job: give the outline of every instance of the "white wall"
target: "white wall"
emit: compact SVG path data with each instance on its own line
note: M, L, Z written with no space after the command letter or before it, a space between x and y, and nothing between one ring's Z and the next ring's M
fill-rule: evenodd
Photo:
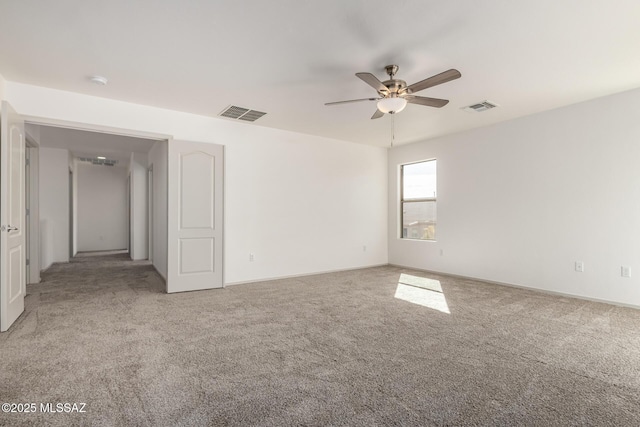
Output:
M640 90L635 90L467 132L395 148L389 154L389 262L394 264L450 273L625 304L640 306L640 119ZM398 240L398 164L436 157L438 164L437 242ZM621 278L621 265L631 266L632 278ZM581 273L574 271L574 261L584 261L585 271Z
M147 212L147 153L131 153L129 168L129 172L131 179L131 205L130 224L131 242L130 255L132 259L137 260L147 259L148 255L147 251L148 239Z
M0 101L5 99L5 79L0 74Z
M110 167L80 162L76 162L77 168L77 199L78 251L97 251L127 249L129 232L127 189L128 168L119 166Z
M227 281L231 282L350 268L386 263L386 150L355 144L263 129L262 138L239 140L226 151L226 236ZM249 253L254 253L254 262L249 261Z
M40 256L41 270L45 270L54 262L69 262L69 191L68 187L69 177L69 163L68 150L48 148L41 147L39 161L39 187L40 233Z
M387 264L387 210L387 149L378 148L296 133L260 127L258 123L249 124L144 106L17 83L7 82L7 97L18 112L25 115L168 135L180 140L208 142L225 145L225 284L277 277L383 264ZM255 262L249 262L249 253L255 253Z

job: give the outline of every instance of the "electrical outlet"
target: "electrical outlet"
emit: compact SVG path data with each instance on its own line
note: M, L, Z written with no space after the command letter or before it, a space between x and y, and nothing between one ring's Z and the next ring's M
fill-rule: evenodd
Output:
M249 255L249 261L252 262L254 261L254 255L255 254L251 253Z
M363 245L363 252L366 252L367 250L367 246L365 245Z
M584 262L580 261L576 261L575 264L575 271L578 272L584 272Z
M440 256L444 256L444 250L442 249L440 249Z
M628 266L622 266L621 269L621 277L628 278L632 277L631 276L630 267Z

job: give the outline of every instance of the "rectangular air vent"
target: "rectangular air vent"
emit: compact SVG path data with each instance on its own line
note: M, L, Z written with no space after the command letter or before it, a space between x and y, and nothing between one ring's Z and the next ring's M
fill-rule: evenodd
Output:
M219 116L234 119L252 122L258 119L267 113L236 106L230 106L220 113Z
M92 158L82 157L78 157L78 160L83 162L90 163L94 165L114 166L114 165L118 163L118 161L117 160L109 159L102 159Z
M498 105L497 104L490 101L486 101L479 102L466 107L463 107L464 110L472 112L481 112L498 107Z

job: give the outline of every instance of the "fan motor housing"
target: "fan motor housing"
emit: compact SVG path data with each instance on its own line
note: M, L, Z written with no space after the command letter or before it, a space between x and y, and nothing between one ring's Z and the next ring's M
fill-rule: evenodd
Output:
M396 93L395 94L401 93L406 89L407 85L405 81L403 80L396 79L393 79L382 82L383 85L388 88L390 94Z

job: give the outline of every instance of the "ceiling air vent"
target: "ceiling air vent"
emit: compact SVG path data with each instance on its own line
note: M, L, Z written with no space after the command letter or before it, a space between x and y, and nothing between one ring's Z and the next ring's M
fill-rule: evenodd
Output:
M497 104L490 101L485 101L473 104L469 106L465 107L463 107L464 110L472 112L482 112L499 106Z
M241 120L245 121L252 122L258 119L267 113L236 106L230 106L220 113L219 116L228 118Z
M94 165L114 166L114 165L118 163L118 161L117 160L109 159L87 158L89 157L78 157L78 160L83 162L90 163Z

